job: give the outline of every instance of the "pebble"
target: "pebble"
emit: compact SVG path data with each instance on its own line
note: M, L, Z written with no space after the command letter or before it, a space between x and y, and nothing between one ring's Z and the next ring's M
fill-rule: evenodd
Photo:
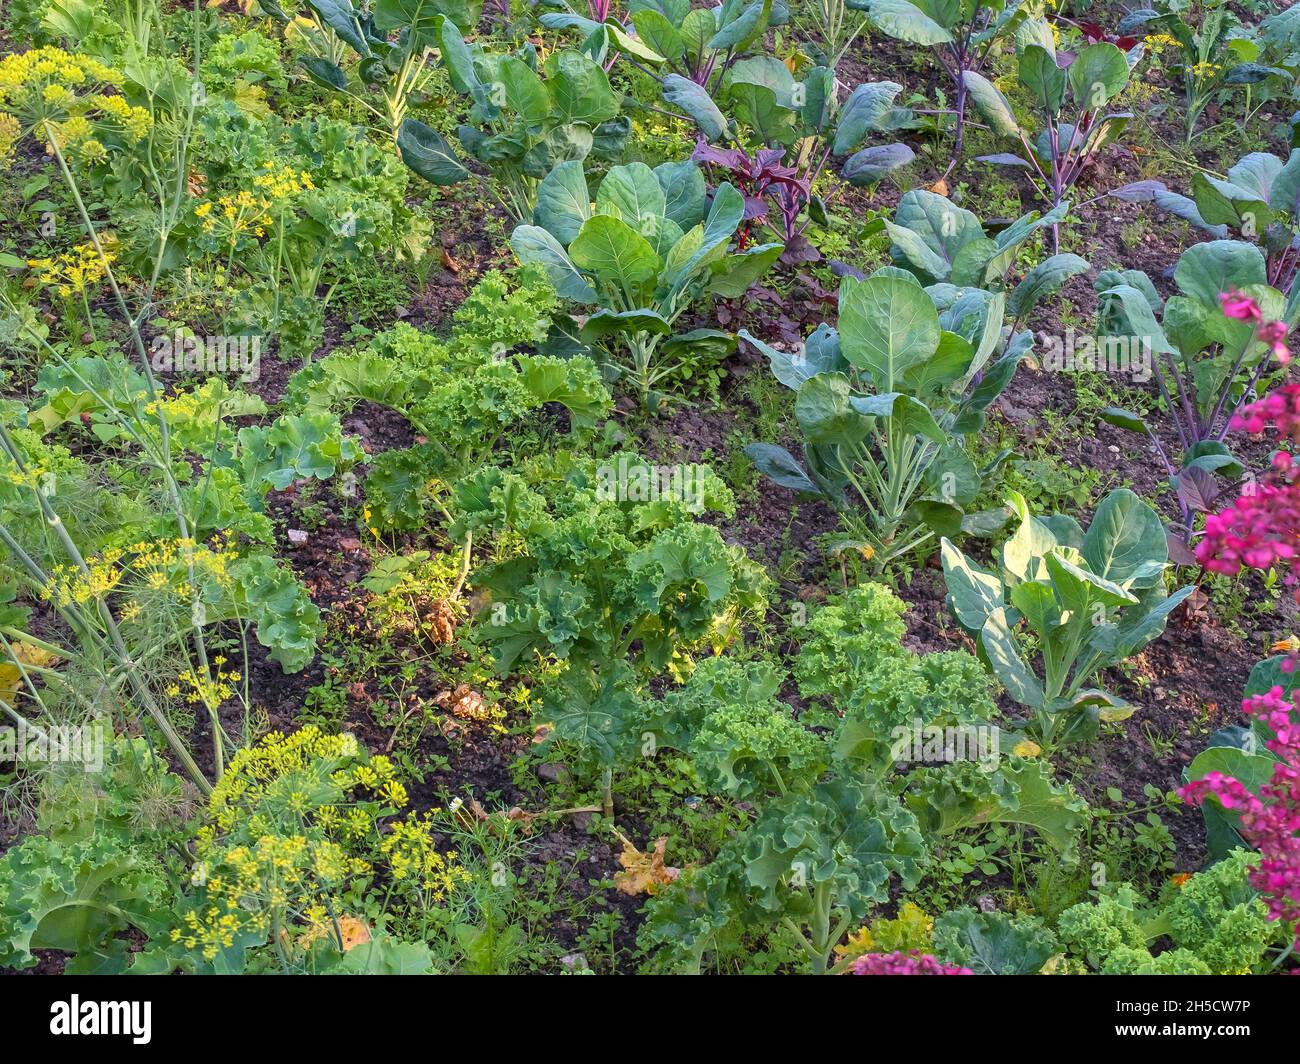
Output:
M543 780L549 782L559 782L567 777L569 773L568 766L562 763L545 763L538 766L537 771L537 775Z

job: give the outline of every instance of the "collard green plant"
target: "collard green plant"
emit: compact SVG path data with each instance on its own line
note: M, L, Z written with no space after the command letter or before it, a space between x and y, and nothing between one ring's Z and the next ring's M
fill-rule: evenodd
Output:
M439 27L444 24L469 30L476 23L481 4L467 0L379 0L359 10L348 0L306 0L323 37L325 27L356 56L355 80L342 68L340 50L332 41L326 53L302 57L302 65L315 82L354 99L375 116L389 135L398 139L411 106L419 102L431 83L434 68L430 62L430 52L439 46ZM378 104L370 102L375 95L381 98Z
M1017 46L1026 43L1052 44L1051 30L1044 19L1034 17L1027 11L1025 0L859 0L872 25L889 36L910 43L934 48L940 65L953 84L956 127L950 172L962 157L969 88L965 74L984 70L994 49L1012 39Z
M542 265L561 299L592 309L580 331L581 341L603 352L603 365L610 378L625 378L645 407L656 409L663 397L659 385L672 375L684 351L710 350L720 359L736 342L732 334L708 328L675 334L675 324L687 309L706 296L738 297L771 266L781 251L781 244L763 244L732 252L729 247L745 215L745 200L733 186L722 184L709 201L702 173L693 162L664 163L653 169L641 162L612 167L599 185L593 203L581 162L560 163L540 185L532 224L516 226L510 242L520 262Z
M1269 265L1259 246L1241 241L1215 240L1193 245L1183 253L1172 274L1179 293L1162 302L1151 279L1139 271L1104 271L1094 284L1101 296L1099 328L1104 343L1114 341L1146 352L1167 416L1173 422L1181 454L1170 455L1157 432L1138 414L1114 407L1103 412L1103 418L1118 427L1145 435L1158 455L1180 508L1180 521L1170 530L1175 562L1193 564L1190 546L1196 536L1195 513L1209 511L1222 490L1216 477L1237 478L1243 469L1224 443L1231 419L1242 405L1260 396L1274 367L1268 342L1259 338L1256 323L1228 317L1219 296L1236 292L1255 301L1264 321L1294 320L1300 306L1268 283Z
M531 44L515 54L494 52L477 43L467 44L455 22L441 21L437 41L453 88L471 101L467 121L457 130L461 148L490 173L485 186L515 221L526 221L535 209L540 183L558 164L594 157L611 161L621 155L630 131L630 120L619 117L620 99L600 65L579 51L553 51L540 66ZM427 124L411 119L403 125L396 142L404 163L434 185L451 185L470 177L469 169L445 138Z
M542 12L537 19L544 28L562 31L576 31L582 38L580 50L608 71L612 68L619 54L631 56L634 60L658 64L665 58L638 39L629 14L619 11L615 0L586 0L585 11L577 9L566 0L543 0L543 6L563 8Z
M652 50L660 59L651 61L657 68L667 70L662 82L667 98L689 112L688 102L706 99L710 88L717 85L734 62L747 54L763 37L767 29L784 21L782 7L771 0L727 0L713 7L693 7L688 0L634 0L629 4L630 18L640 44Z
M1021 154L1005 153L982 157L982 161L1022 169L1044 202L1053 210L1062 204L1088 165L1121 134L1133 115L1106 111L1107 104L1126 89L1132 68L1143 54L1139 46L1126 55L1115 45L1103 41L1083 48L1066 67L1049 42L1027 44L1020 53L1017 70L1020 84L1029 96L1038 122L1038 132L1022 127L1006 97L983 75L967 70L963 77L971 100L995 136L1019 140ZM1059 251L1059 235L1054 228L1055 251Z
M1292 88L1300 67L1300 5L1294 3L1262 20L1258 28L1258 42L1263 50L1261 58L1268 65L1286 70L1292 81Z
M1069 516L1034 517L1018 493L1010 497L1020 524L1001 549L993 572L979 567L946 539L942 540L941 555L948 592L947 601L956 619L977 641L982 655L1009 695L1029 711L1024 728L1045 747L1052 749L1094 737L1101 720L1121 720L1132 714L1134 707L1098 685L1100 672L1126 660L1162 633L1169 615L1192 591L1190 585L1168 595L1164 584L1169 552L1159 515L1128 489L1115 489L1101 502L1086 533Z
M775 350L744 332L740 334L765 354L778 381L797 393L794 413L805 438L803 466L782 447L753 443L745 450L758 469L779 485L823 497L840 509L851 537L869 547L881 564L905 553L937 533L954 536L963 531L986 531L991 515L966 512L979 494L983 474L966 451L963 436L979 429L986 408L1006 386L1033 342L1028 331L1004 338L1005 297L976 288L942 293L951 299L943 309L913 275L892 266L862 281L846 276L840 288L838 330L821 325L794 355Z
M974 288L1004 295L1012 318L1011 333L1014 337L1039 302L1057 292L1064 283L1090 268L1082 257L1067 253L1050 256L1036 263L1014 286L1008 282L1023 246L1044 226L1056 226L1068 216L1069 203L1063 203L1045 214L1033 211L991 233L975 214L930 191L917 189L904 194L892 218L884 222L889 237L891 262L915 276L943 306Z
M1232 166L1223 179L1199 170L1191 178L1191 198L1172 192L1159 180L1145 180L1126 185L1111 194L1127 202L1150 202L1222 241L1234 233L1260 246L1266 257L1265 281L1290 297L1285 320L1293 321L1300 305L1294 282L1300 263L1300 150L1295 151L1285 160L1266 152L1249 153Z

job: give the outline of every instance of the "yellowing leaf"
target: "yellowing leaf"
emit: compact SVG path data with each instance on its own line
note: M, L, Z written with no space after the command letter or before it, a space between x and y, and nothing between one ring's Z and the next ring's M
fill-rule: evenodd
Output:
M1040 745L1028 739L1023 739L1013 747L1012 753L1017 756L1025 758L1034 758L1040 756L1042 751Z
M371 941L371 932L367 923L359 918L345 914L338 919L338 933L341 938L344 953L360 945ZM305 949L317 940L325 937L334 938L334 929L332 924L325 924L314 927L299 937L299 945Z
M0 664L0 699L12 706L20 693L27 689L19 665L45 667L57 660L56 656L42 649L27 643L10 643L11 648L17 660L7 660Z
M667 837L660 837L655 842L654 851L642 854L631 841L620 835L624 847L619 859L625 871L614 874L614 884L619 891L629 895L654 894L661 888L673 882L680 873L680 869L664 865Z
M929 950L932 946L934 919L910 900L899 907L897 917L893 919L877 919L848 936L844 944L835 946L834 952L839 959L854 958L870 953L888 953L896 951Z

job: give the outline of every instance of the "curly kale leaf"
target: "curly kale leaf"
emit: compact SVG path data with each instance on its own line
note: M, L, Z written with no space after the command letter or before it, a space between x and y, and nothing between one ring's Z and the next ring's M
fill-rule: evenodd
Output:
M80 973L120 971L125 968L125 945L113 943L116 933L133 926L148 933L159 933L166 925L157 912L166 892L166 877L155 859L138 852L110 833L66 842L39 835L27 838L0 858L0 967L27 968L37 964L33 949L58 949L75 955L67 970Z
M679 644L704 638L728 610L737 606L756 607L759 580L742 550L726 545L715 527L699 524L688 524L659 533L651 543L628 559L626 587L631 588L638 616L632 627L635 637L641 639L647 659L656 668L666 665Z
M707 785L738 799L791 786L803 788L808 780L816 780L826 768L830 759L825 740L795 721L782 705L770 703L727 703L708 713L690 742L689 752L695 767Z
M770 913L784 913L803 920L812 914L814 889L826 887L834 905L856 920L864 917L871 905L886 902L892 877L897 875L904 890L915 887L929 853L914 817L891 798L876 798L855 781L836 779L815 786L810 794L792 794L767 803L745 837L745 879L755 904Z
M935 955L945 962L970 968L975 974L998 975L1024 975L1038 973L1058 949L1056 939L1037 917L1015 917L999 912L985 913L965 906L936 918L934 933Z
M927 831L941 836L995 822L1023 824L1032 827L1059 851L1068 849L1087 822L1088 806L1068 785L1056 783L1050 763L1009 756L990 772L977 761L958 761L940 768L924 768L912 774L906 801Z
M235 596L241 616L253 622L258 641L269 650L269 656L288 673L300 672L315 656L317 639L320 632L320 613L297 578L269 556L261 555L241 559L233 568L236 586Z
M1083 956L1094 969L1101 968L1117 950L1124 949L1147 951L1147 937L1141 912L1142 898L1125 883L1092 903L1084 903L1073 906L1063 912L1057 921L1057 931L1063 943L1071 953Z
M363 457L363 451L353 438L344 437L337 418L330 413L316 412L299 415L285 415L268 426L245 427L239 431L241 473L251 500L260 500L270 489L283 490L296 480L307 478L327 479L340 469L350 467Z
M902 619L906 604L882 584L864 584L817 610L807 625L808 634L800 648L794 671L802 694L807 698L828 697L837 702L843 701L854 691L854 670L884 658L898 658L906 653L901 644L907 628Z
M634 725L641 715L642 706L631 668L622 661L598 671L578 665L572 666L543 691L543 707L552 724L551 737L573 743L603 765L612 765L635 737Z
M1213 975L1209 966L1192 951L1183 949L1172 949L1155 956L1144 947L1118 946L1108 957L1100 969L1101 974L1109 975Z
M655 950L656 965L668 971L698 973L705 953L738 945L743 928L741 912L745 904L742 887L745 866L741 853L742 838L725 844L714 860L702 869L686 869L670 886L647 899L646 919L638 932L638 945L647 950Z
M1169 935L1176 946L1190 950L1203 960L1214 974L1247 974L1265 969L1265 950L1281 941L1285 934L1283 924L1269 921L1267 907L1248 881L1249 869L1260 859L1257 853L1237 849L1222 861L1193 876L1179 888L1166 912Z
M374 527L399 531L415 531L425 527L430 509L429 481L446 468L443 452L430 443L381 452L370 463L365 482L366 501L370 511L370 520Z

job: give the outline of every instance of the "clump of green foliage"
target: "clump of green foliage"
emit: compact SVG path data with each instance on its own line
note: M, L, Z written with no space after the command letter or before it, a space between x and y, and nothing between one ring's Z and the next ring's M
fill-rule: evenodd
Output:
M11 847L0 859L0 966L22 969L38 964L34 950L53 949L70 954L63 971L72 974L111 974L126 970L130 941L117 935L131 927L146 934L160 933L165 926L172 881L162 858L168 846L180 837L179 815L187 805L180 781L143 739L111 738L105 744L103 766L96 772L48 780L39 820L42 830Z
M848 929L889 898L894 876L905 890L916 886L930 858L930 839L998 820L1030 825L1054 846L1068 847L1082 824L1083 803L1051 779L1050 767L1013 756L981 762L934 750L938 768L927 764L929 751L912 748L917 731L965 726L994 739L996 710L989 678L975 659L964 652L917 655L901 646L903 604L885 586L864 584L814 616L794 670L804 697L831 702L808 707L798 718L776 697L786 677L770 665L719 659L703 663L680 690L669 693L642 726L658 745L686 751L706 787L755 805L754 820L705 867L685 874L652 900L641 944L662 949L661 963L697 971L706 955L733 952L744 929L784 944L794 962L821 973L834 968L830 954Z
M578 756L607 770L639 749L647 683L666 673L688 673L695 657L719 651L739 637L746 619L763 616L768 579L740 548L726 544L717 529L696 519L701 513L735 514L732 494L707 466L684 466L665 484L658 469L632 454L621 453L604 462L578 461L531 485L518 475L486 466L456 485L453 536L497 541L500 559L472 573L471 584L491 594L487 621L476 630L490 644L499 673L528 672L549 664L560 672L542 688L538 716L552 726L551 737L575 745Z
M450 521L445 499L452 483L489 461L502 437L537 425L537 416L548 403L567 409L573 429L585 430L609 410L610 397L593 362L583 357L565 359L535 352L546 341L558 300L541 270L525 268L512 277L490 270L456 311L450 336L443 341L402 322L358 348L334 353L297 372L288 384L287 397L309 410L348 410L364 399L400 412L424 442L378 454L373 462L365 487L372 529L410 531L424 526L434 511Z
M1249 870L1260 858L1248 850L1235 850L1226 858L1178 885L1171 885L1152 906L1145 905L1140 895L1127 885L1119 885L1092 902L1075 905L1060 915L1057 931L1069 951L1103 974L1248 974L1271 970L1271 954L1290 940L1285 927L1269 920L1267 907L1247 880ZM1149 947L1166 938L1174 947L1154 955Z

